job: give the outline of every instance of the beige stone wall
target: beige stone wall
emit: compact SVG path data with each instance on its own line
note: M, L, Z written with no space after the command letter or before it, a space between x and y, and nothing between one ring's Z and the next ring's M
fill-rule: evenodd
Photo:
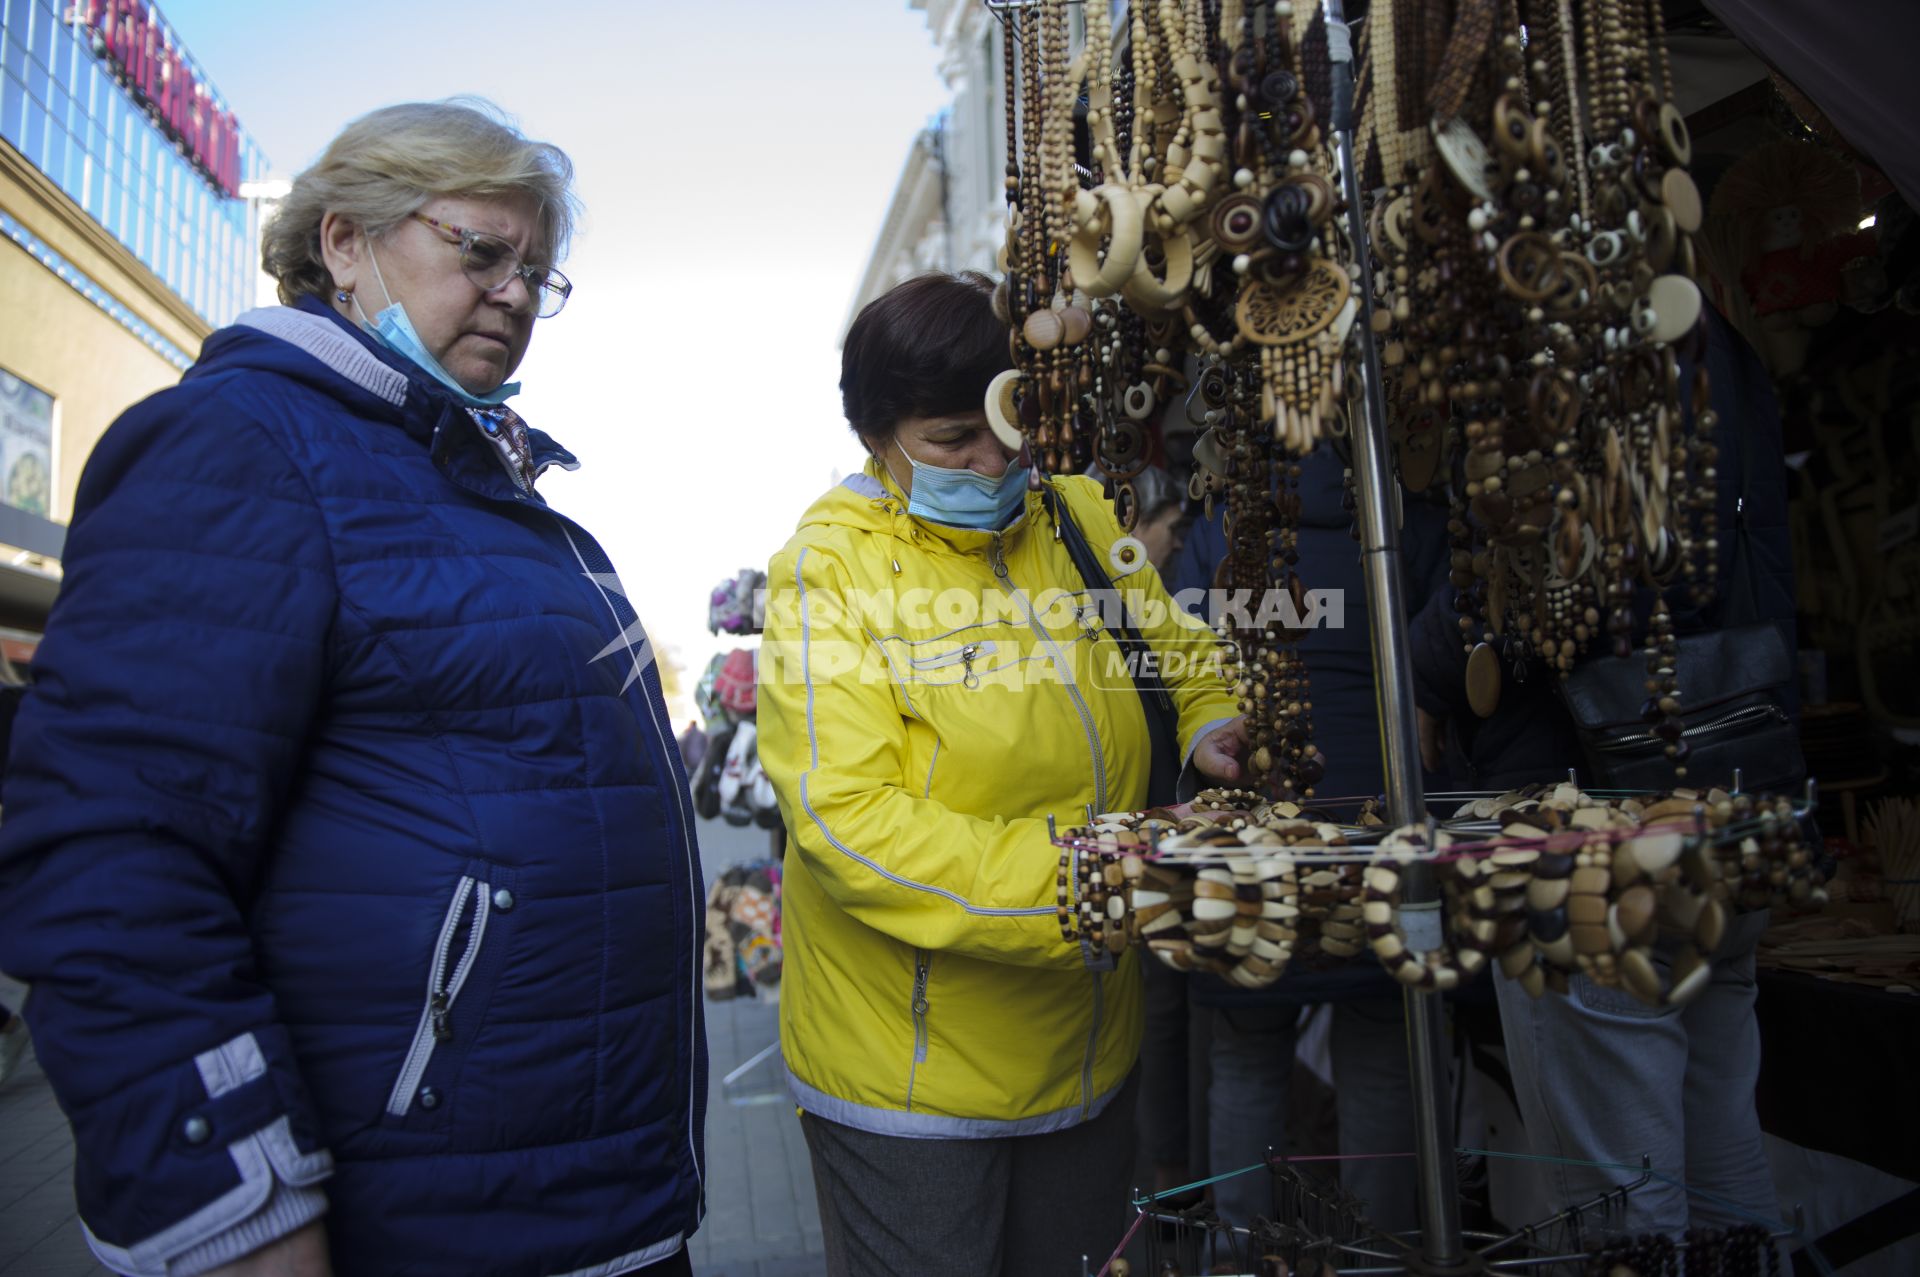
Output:
M78 480L92 447L113 419L128 406L178 380L180 371L9 239L0 236L0 367L54 396L56 403L53 520L68 521ZM195 356L210 329L165 285L8 145L0 142L0 207L188 355Z
M50 518L63 523L69 519L79 475L95 443L115 417L129 405L179 380L176 369L105 313L64 283L10 240L0 239L0 313L7 317L0 329L0 367L54 396L56 403L54 495Z

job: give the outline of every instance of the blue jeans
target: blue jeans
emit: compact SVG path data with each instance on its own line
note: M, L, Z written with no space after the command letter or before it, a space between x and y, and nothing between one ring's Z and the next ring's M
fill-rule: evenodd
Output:
M1769 917L1763 912L1733 919L1708 987L1683 1008L1649 1008L1627 993L1574 977L1569 995L1529 998L1514 981L1496 975L1499 1005L1516 1096L1532 1154L1637 1167L1645 1155L1652 1167L1700 1190L1692 1199L1679 1187L1655 1179L1629 1196L1624 1215L1611 1215L1621 1233L1679 1235L1687 1230L1780 1218L1753 1100L1760 1060L1753 953ZM1584 1202L1637 1177L1637 1172L1547 1164L1538 1168L1556 1208ZM1660 953L1655 962L1666 975L1670 956Z
M1299 1008L1295 1006L1220 1007L1216 1010L1210 1062L1210 1174L1218 1175L1263 1162L1270 1150L1283 1156L1287 1150L1286 1121ZM1344 1155L1409 1152L1413 1145L1413 1118L1402 1002L1397 995L1333 1003L1331 1043L1340 1149ZM1387 1232L1417 1228L1414 1170L1410 1158L1341 1162L1341 1182L1365 1202L1370 1221ZM1243 1227L1273 1212L1269 1175L1257 1172L1222 1181L1213 1187L1216 1210L1228 1223Z

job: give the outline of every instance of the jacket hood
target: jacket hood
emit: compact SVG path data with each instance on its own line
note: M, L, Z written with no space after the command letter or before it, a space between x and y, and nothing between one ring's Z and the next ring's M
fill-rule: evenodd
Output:
M401 424L409 433L428 438L447 414L461 408L435 381L316 299L304 296L293 306L264 307L242 313L232 325L209 336L198 360L182 381L237 372L264 372L306 384L368 416ZM579 462L551 437L528 426L536 466L555 465L575 469Z
M205 343L200 357L183 381L238 371L268 372L306 384L390 420L409 415L408 409L437 409L450 401L410 378L396 357L314 299L305 297L295 306L268 307L242 312L234 324L213 334Z
M846 528L856 531L895 536L905 541L946 548L961 553L986 553L995 533L940 524L907 513L907 499L879 461L870 458L861 472L848 476L813 502L800 520L800 529L815 526ZM999 534L1006 539L1017 537L1025 528L1043 516L1044 507L1038 493L1030 491L1025 495L1023 511Z

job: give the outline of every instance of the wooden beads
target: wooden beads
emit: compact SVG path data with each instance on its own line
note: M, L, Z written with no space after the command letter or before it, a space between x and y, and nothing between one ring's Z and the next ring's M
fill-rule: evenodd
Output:
M1301 952L1348 959L1366 946L1398 980L1421 989L1448 991L1495 962L1530 994L1565 993L1575 974L1657 1005L1677 1005L1700 992L1735 911L1786 902L1814 906L1824 898L1791 805L1784 800L1688 789L1643 798L1601 799L1568 783L1475 800L1457 813L1456 822L1494 822L1498 836L1412 826L1389 831L1371 851L1349 845L1348 833L1366 829L1330 824L1292 802L1268 802L1249 790L1210 790L1200 795L1185 819L1163 811L1105 815L1065 838L1058 911L1067 941L1115 953L1136 942L1177 970L1211 972L1249 989L1272 983ZM1432 903L1413 907L1403 901L1407 874L1431 873L1436 889ZM1685 941L1669 969L1653 948L1657 933L1682 935Z

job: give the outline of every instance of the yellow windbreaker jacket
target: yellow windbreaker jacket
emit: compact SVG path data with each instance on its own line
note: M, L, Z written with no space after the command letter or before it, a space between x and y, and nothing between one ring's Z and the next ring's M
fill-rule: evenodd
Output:
M996 534L946 527L911 517L892 483L872 465L816 501L770 567L757 713L760 758L778 793L789 836L785 870L782 1044L795 1101L823 1118L873 1132L920 1137L987 1137L1061 1130L1096 1115L1124 1081L1136 1058L1142 1017L1137 956L1092 954L1063 940L1055 909L1059 853L1048 837L1049 815L1064 829L1097 812L1143 806L1151 767L1145 716L1129 670L1036 494L1010 529ZM1114 554L1113 578L1157 656L1179 711L1182 750L1239 712L1216 665L1214 636L1175 607L1145 557ZM1090 479L1054 480L1096 554L1123 539L1111 507Z

